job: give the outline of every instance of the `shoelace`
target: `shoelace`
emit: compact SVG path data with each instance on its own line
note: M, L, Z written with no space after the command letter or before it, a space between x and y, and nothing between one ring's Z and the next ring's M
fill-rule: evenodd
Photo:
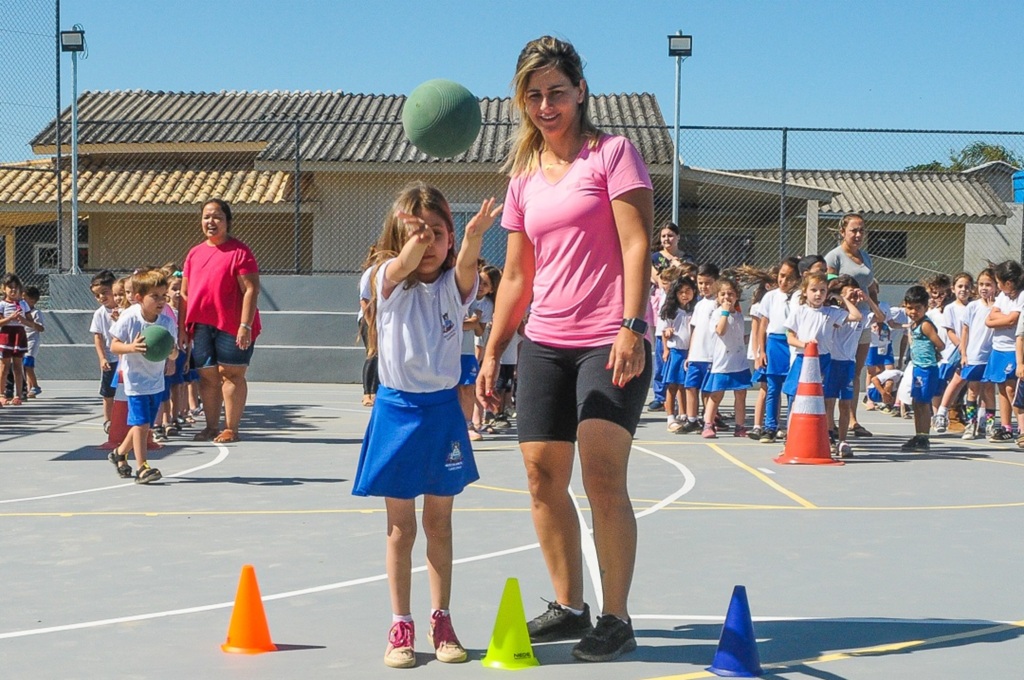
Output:
M450 616L446 616L439 612L435 612L432 617L433 623L433 639L435 647L439 647L446 643L451 642L458 644L458 640L452 625Z
M414 639L414 627L411 622L399 621L391 628L389 635L389 642L395 647L412 647Z

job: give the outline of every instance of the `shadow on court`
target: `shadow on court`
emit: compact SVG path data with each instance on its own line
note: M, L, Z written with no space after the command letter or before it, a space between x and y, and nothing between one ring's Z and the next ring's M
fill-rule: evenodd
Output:
M841 652L852 658L902 655L939 649L1014 641L1024 635L1024 627L981 621L930 620L910 621L905 620L859 619L835 620L814 620L754 622L754 630L758 640L758 651L762 665L783 664L779 667L765 670L764 678L780 678L797 672L802 676L832 680L841 680L844 676L809 663L823 655ZM722 624L693 624L667 629L635 629L639 649L627 659L649 663L681 663L706 666L713 662L722 628ZM645 645L644 640L654 638L679 641L678 645ZM836 641L842 641L842 647L836 647Z

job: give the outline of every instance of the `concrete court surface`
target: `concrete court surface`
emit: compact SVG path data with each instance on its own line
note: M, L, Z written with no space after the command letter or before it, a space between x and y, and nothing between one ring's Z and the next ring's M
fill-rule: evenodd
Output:
M368 409L360 407L358 385L252 384L240 443L223 446L178 438L151 457L166 479L145 488L120 479L96 445L105 440L94 382L50 382L39 399L0 411L0 678L28 678L480 678L510 673L482 667L506 577L518 577L528 617L541 612L552 594L533 530L521 464L513 433L491 436L474 448L483 478L456 499L453 621L472 660L452 668L433 660L426 634L430 607L421 536L414 555L413 597L420 665L409 671L388 669L381 662L391 618L384 566L383 502L349 495ZM716 440L670 434L659 414L646 414L632 452L630 490L638 516L639 554L630 605L640 649L607 665L573 662L570 642L535 646L542 666L517 672L524 678L702 678L713 659L734 584L746 585L765 678L838 678L1024 678L1024 457L1015 446L935 436L932 454L901 454L897 446L911 434L911 422L866 412L861 419L877 436L855 442L856 457L843 467L777 465L771 460L783 447L722 435ZM277 652L249 657L221 652L242 567L254 564ZM599 610L593 584L597 567L588 559L587 600ZM591 519L578 475L573 485L585 522Z

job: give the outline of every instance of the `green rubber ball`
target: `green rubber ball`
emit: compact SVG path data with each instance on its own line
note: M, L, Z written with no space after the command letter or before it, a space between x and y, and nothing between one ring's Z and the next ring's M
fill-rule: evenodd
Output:
M153 324L144 328L141 334L147 346L147 348L143 355L147 360L154 362L164 361L172 352L174 348L174 339L171 333L167 331L164 327L157 324Z
M440 158L449 158L467 151L477 138L481 125L481 112L479 102L471 92L460 84L445 79L436 79L427 81L416 87L406 100L402 110L402 122L404 131L409 141L426 154Z

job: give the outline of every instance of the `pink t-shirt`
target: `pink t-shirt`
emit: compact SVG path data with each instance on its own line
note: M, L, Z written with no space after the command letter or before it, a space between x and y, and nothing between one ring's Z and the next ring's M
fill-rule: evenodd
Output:
M198 323L209 325L232 335L236 334L240 325L243 296L243 291L236 277L241 275L258 274L259 270L254 255L246 245L237 239L231 238L219 246L212 246L204 242L197 245L190 250L184 262L183 277L187 279L187 303L185 324L190 333L193 326ZM253 341L257 338L261 329L260 315L256 309L251 334Z
M633 189L653 187L643 159L627 139L616 136L603 136L595 150L586 144L565 175L556 183L548 183L539 167L534 173L511 178L502 216L502 226L511 231L523 231L533 245L536 264L531 312L525 331L526 336L537 343L562 348L602 346L613 342L621 326L624 308L624 293L622 252L611 206L612 200Z

